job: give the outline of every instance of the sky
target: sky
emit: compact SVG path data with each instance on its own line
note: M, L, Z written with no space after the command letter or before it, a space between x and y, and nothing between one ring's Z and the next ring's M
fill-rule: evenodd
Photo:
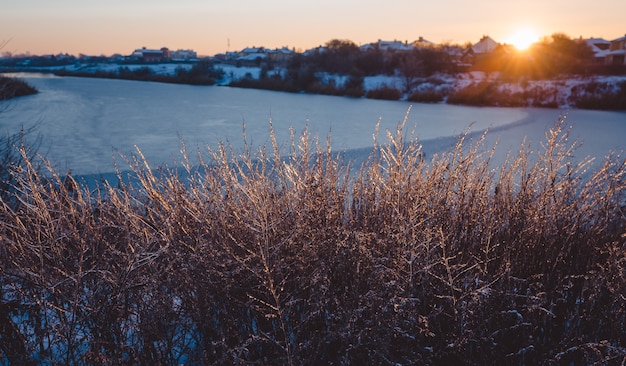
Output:
M414 41L421 37L436 43L476 43L485 34L505 44L520 29L529 29L539 36L563 33L573 38L601 37L610 40L626 35L626 23L622 20L626 12L625 0L427 0L326 0L304 1L282 0L64 0L0 0L0 45L4 44L0 53L43 55L61 53L95 55L130 54L137 48L193 49L200 55L208 56L253 46L273 48L284 47L301 51L322 45L333 39L349 40L359 45L382 40Z

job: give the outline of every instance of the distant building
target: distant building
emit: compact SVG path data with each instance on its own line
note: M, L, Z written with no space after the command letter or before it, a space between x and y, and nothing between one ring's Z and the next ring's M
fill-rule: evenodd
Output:
M460 67L467 67L471 66L471 65L463 61L464 53L465 55L465 50L463 46L457 45L447 45L446 44L442 45L436 46L442 51L449 55L451 62Z
M295 51L285 47L273 49L269 49L262 47L248 47L238 52L229 52L225 54L223 58L228 61L235 61L239 64L245 66L259 66L261 63L268 62L284 63L290 60L296 53Z
M606 54L605 63L609 65L626 65L626 35L611 41L610 44L609 52Z
M413 47L418 48L430 48L435 46L436 45L432 42L427 40L420 36L417 40L413 42Z
M111 56L110 59L117 62L122 62L127 60L127 57L116 53Z
M196 60L198 57L196 52L190 49L191 50L182 50L181 49L174 51L170 51L170 59L173 61L185 61Z
M480 55L490 53L496 49L500 45L489 36L483 36L480 41L470 47L471 52L475 55Z
M240 51L237 56L236 60L240 65L247 66L258 66L264 61L266 61L267 57L266 50L262 47L247 47Z
M480 41L468 47L461 58L461 64L471 64L482 57L491 53L500 47L500 44L495 41L489 36L483 36Z
M279 63L283 63L289 61L295 55L295 51L290 49L286 47L281 47L283 48L277 48L273 50L266 50L266 54L268 58L269 61L277 62Z
M611 42L607 40L600 38L589 38L584 41L593 52L594 62L597 64L605 64L606 55L610 52L610 48Z
M328 51L328 48L324 46L320 46L304 51L303 54L304 56L308 56L316 54L320 54Z
M170 52L168 48L164 47L158 50L154 49L148 49L144 47L140 49L136 49L133 53L131 57L139 61L150 63L157 62L162 62L171 60Z
M382 51L409 51L414 49L413 44L409 44L408 41L403 42L395 40L393 41L388 41L378 40L377 42L364 45L359 48L365 51L371 49L378 49Z
M254 47L247 47L243 49L239 52L239 55L243 57L251 55L265 54L265 49L262 47L256 47L252 46Z

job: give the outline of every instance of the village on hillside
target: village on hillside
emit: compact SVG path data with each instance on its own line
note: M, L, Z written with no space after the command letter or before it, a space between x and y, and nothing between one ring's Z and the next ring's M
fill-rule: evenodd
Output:
M210 56L199 56L196 51L189 49L170 50L166 47L155 49L143 47L136 49L128 55L115 54L110 56L97 56L81 54L77 56L67 54L47 55L12 54L8 52L0 53L0 66L42 66L66 63L70 61L108 61L121 63L128 62L160 63L167 62L193 62L203 58L209 58L217 61L235 63L246 66L258 66L264 62L286 63L298 54L307 55L318 52L324 52L328 47L320 46L300 52L288 47L273 48L251 46L238 51L230 51ZM435 48L445 51L456 64L468 66L478 57L495 52L516 53L514 45L498 42L486 35L476 42L463 45L437 44L420 37L412 42L395 40L391 41L379 40L359 46L360 50L364 52L375 50L385 52L409 52L416 49ZM602 65L626 65L626 35L612 40L600 38L580 38L573 41L586 44L593 54L594 63Z
M501 43L486 35L476 42L463 45L437 44L420 37L415 41L384 40L358 45L348 40L333 39L323 45L303 51L287 48L247 47L238 51L230 51L210 56L200 56L193 49L138 48L126 55L98 56L58 54L41 56L4 54L0 59L0 72L50 72L63 76L97 77L205 85L218 85L333 95L419 102L513 107L526 106L557 108L570 107L596 109L624 109L626 105L626 36L610 40L599 38L573 38L557 33L538 41L525 50L520 50L511 44Z
M391 41L380 40L360 46L361 51L379 50L385 52L408 52L415 49L430 48L440 48L446 52L456 64L469 66L476 58L499 50L503 52L516 52L514 46L497 42L489 36L483 36L478 42L464 46L458 45L442 45L433 43L421 37L412 43L395 40ZM225 62L233 62L247 66L258 66L264 62L287 63L297 52L293 49L286 47L272 49L270 48L253 46L245 48L239 51L233 51L214 55L213 59ZM587 45L593 53L593 60L595 64L604 65L626 65L626 35L610 41L602 38L589 38L576 40ZM198 59L197 53L192 50L181 50L171 51L166 47L159 49L148 49L144 47L136 50L129 56L125 57L117 55L117 60L151 62L190 61ZM315 48L304 51L303 55L319 52L324 52L328 47L320 46Z
M360 46L361 51L379 50L385 52L408 52L415 49L432 48L439 48L445 51L457 64L468 66L478 57L500 50L504 52L516 52L514 46L497 42L488 36L483 36L478 42L464 46L458 45L446 45L436 44L421 37L412 43L395 40L387 41L380 40ZM296 54L296 51L285 47L278 49L270 49L262 47L249 47L239 51L231 52L215 55L215 59L225 61L233 61L249 65L257 65L264 61L287 61ZM615 65L626 65L625 55L626 51L626 35L610 41L600 38L590 38L576 40L587 44L593 53L594 64ZM324 52L328 47L321 46L304 51L304 55L316 52ZM163 54L163 61L167 60L167 55Z
M420 37L412 43L395 40L391 41L380 40L360 46L361 51L379 50L385 52L406 52L422 48L442 48L457 64L469 66L476 57L494 52L500 49L504 52L515 52L514 46L497 42L489 36L483 36L478 42L466 46L456 45L439 45ZM287 47L271 49L271 48L253 46L245 48L239 51L233 51L214 55L213 59L225 62L233 62L246 66L258 66L264 62L286 63L298 52ZM610 41L602 38L590 38L577 40L585 43L593 53L593 60L595 64L603 65L626 65L626 35ZM198 60L197 52L191 50L181 50L171 51L166 47L159 49L148 49L144 47L136 50L128 57L117 56L117 60L152 62L185 61ZM304 51L303 55L319 52L324 52L328 47L320 46L315 48Z

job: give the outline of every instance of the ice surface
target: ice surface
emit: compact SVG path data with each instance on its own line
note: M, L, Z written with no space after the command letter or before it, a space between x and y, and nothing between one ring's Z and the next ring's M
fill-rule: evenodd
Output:
M242 127L245 122L248 140L255 146L269 143L269 122L271 118L279 141L286 150L289 142L289 128L293 126L298 135L307 127L323 141L330 132L334 150L366 154L372 146L376 123L380 120L381 130L394 129L412 106L407 122L407 132L414 130L424 146L424 153L430 154L447 149L469 126L474 133L490 128L486 146L490 146L499 138L499 152L516 151L525 136L531 145L537 147L547 129L554 125L561 113L567 112L567 126L572 125L571 138L585 141L578 154L603 157L612 149L624 149L626 133L626 112L615 112L521 108L483 108L436 104L414 104L398 101L387 101L277 92L216 86L210 87L85 78L20 75L40 90L40 94L16 99L2 104L9 108L0 114L0 133L14 133L24 126L36 125L44 140L43 150L61 171L72 169L75 174L109 172L113 170L112 156L131 153L138 145L153 166L164 164L175 165L174 160L180 156L181 139L192 152L197 147L214 146L220 141L228 141L236 149L242 148Z

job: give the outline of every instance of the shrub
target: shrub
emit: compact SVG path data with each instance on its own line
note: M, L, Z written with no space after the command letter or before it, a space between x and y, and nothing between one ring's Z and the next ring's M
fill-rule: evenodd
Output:
M353 172L328 147L310 138L308 132L292 137L291 149L284 159L272 134L271 147L237 153L224 144L201 155L202 164L195 168L184 160L185 175L164 169L152 170L139 151L129 162L135 176L93 191L69 177L60 176L48 165L47 175L37 173L28 159L13 191L20 207L0 206L1 305L11 316L2 316L0 360L16 363L205 364L459 364L579 364L624 362L626 267L624 198L626 162L618 156L609 156L598 170L587 172L588 160L570 161L575 145L569 145L561 122L547 133L544 148L534 156L525 148L495 170L481 140L472 143L463 134L454 148L425 161L418 140L404 132L403 124L388 132L386 144L376 144L367 163Z
M344 91L344 95L352 97L362 97L364 94L364 80L363 76L359 75L353 73L353 74L349 76L346 82L343 87Z
M0 101L17 97L35 94L38 92L34 87L23 81L15 78L0 76Z
M535 107L552 108L557 108L559 104L557 100L557 90L553 89L544 89L540 87L535 87L529 90L521 91L512 91L502 87L497 83L487 81L483 81L478 83L473 83L463 88L453 91L448 95L447 102L451 104L460 104L482 106L521 107L525 107L531 105Z
M261 79L243 78L238 80L234 80L229 83L229 86L233 87L266 89L267 90L282 91L295 92L299 91L298 88L291 83L280 78L271 78Z
M478 83L473 83L461 89L454 90L448 95L447 102L451 104L462 104L482 106L494 105L495 98L498 93L496 85L487 81L483 81Z
M62 76L73 76L112 79L119 79L137 81L146 81L166 83L171 83L195 85L214 85L217 78L223 77L221 70L215 69L212 64L202 61L200 61L188 70L182 68L178 68L174 75L155 73L149 66L144 66L131 70L128 66L120 67L115 71L77 71L59 70L55 72L55 75Z
M13 189L16 183L15 176L15 172L23 168L25 160L31 160L38 152L41 141L39 135L30 141L29 138L34 133L36 126L27 129L23 128L18 133L10 134L0 137L0 198L5 202L13 202L14 198L14 194Z
M419 90L412 93L406 100L413 102L426 103L438 103L443 101L445 96L444 92L438 90L434 89Z
M587 109L614 110L626 110L626 82L621 82L614 86L604 83L596 83L598 82L588 84L583 87L577 87L573 88L569 101L577 107Z
M333 81L329 82L324 82L316 81L307 86L308 87L304 90L309 93L328 95L339 95L343 92L342 88L338 87Z
M290 80L286 80L277 75L276 77L264 78L260 79L244 78L238 80L234 80L228 85L233 87L254 88L272 90L278 91L297 92L303 91L309 93L328 95L342 96L361 97L363 93L362 79L360 85L351 78L346 86L338 86L333 82L310 81L302 90Z
M365 94L366 98L372 99L395 100L399 100L403 94L399 90L393 87L386 86L382 86L375 89L368 90Z

